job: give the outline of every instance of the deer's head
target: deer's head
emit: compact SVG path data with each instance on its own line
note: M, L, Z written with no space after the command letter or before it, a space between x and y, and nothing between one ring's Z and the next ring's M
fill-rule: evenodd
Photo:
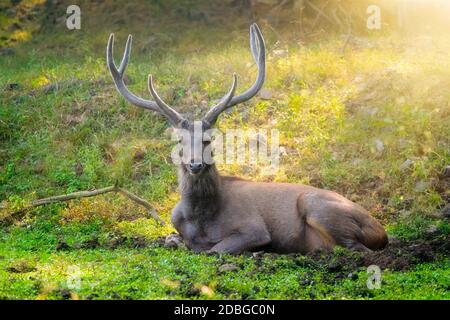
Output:
M260 30L256 24L252 24L250 28L250 44L251 52L258 69L258 74L255 83L248 89L239 95L234 97L237 83L237 77L233 73L233 81L230 89L220 101L210 109L200 121L190 121L181 116L178 112L163 101L157 93L154 87L152 74L148 76L148 88L154 100L145 100L133 94L126 86L123 79L125 70L129 61L132 41L132 36L129 35L122 60L118 69L113 58L113 49L114 35L111 33L107 47L107 64L119 93L128 101L136 106L160 113L165 116L170 123L175 128L179 129L188 134L181 134L179 142L184 150L190 150L189 157L184 159L183 166L191 175L198 175L211 164L204 159L204 152L210 143L210 138L206 131L212 128L216 122L220 114L227 109L253 98L261 88L264 82L265 76L265 46L263 37Z

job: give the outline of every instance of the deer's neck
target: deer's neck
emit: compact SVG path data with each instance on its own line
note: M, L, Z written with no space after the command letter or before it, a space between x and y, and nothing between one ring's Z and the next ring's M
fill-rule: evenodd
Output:
M207 167L204 172L197 176L190 175L183 166L180 167L179 172L179 186L183 200L191 207L192 218L204 219L209 218L217 213L219 206L220 196L219 198L220 176L215 166L212 165Z

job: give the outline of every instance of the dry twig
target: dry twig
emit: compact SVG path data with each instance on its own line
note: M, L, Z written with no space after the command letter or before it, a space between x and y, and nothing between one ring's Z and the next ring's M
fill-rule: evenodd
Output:
M151 204L145 200L126 190L120 187L116 183L116 185L111 186L100 189L91 190L87 191L81 191L68 194L50 197L33 201L29 205L14 212L9 215L5 218L3 218L3 222L8 221L12 221L14 217L31 209L35 207L58 202L63 202L75 199L78 199L87 197L91 197L111 192L118 192L124 195L131 200L146 208L151 216L158 221L160 225L164 226L165 222L160 218ZM0 205L0 209L4 209L6 207Z

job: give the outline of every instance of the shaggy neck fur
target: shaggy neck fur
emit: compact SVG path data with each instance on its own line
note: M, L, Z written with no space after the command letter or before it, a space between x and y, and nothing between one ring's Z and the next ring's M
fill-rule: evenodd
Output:
M180 166L179 171L179 185L182 197L191 207L192 218L200 220L209 219L218 211L220 198L219 199L220 177L215 165L210 165L203 170L199 175L191 175L184 166Z

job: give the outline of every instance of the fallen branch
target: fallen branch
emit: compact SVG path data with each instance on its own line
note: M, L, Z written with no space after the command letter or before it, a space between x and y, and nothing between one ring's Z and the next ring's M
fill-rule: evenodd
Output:
M75 199L78 199L87 197L91 197L111 192L118 192L122 194L131 200L146 208L151 216L156 220L157 220L160 225L164 226L165 222L157 215L156 211L150 203L145 200L126 190L116 185L98 189L87 191L81 191L68 194L50 197L33 201L27 206L16 211L12 213L7 217L2 220L13 220L14 216L15 216L35 207L58 202L63 202ZM6 206L0 206L0 210L6 208Z
M145 207L149 212L152 217L156 220L163 226L165 225L165 222L157 215L156 211L149 202L126 190L119 187L117 187L117 191L121 193L127 197L131 200Z

